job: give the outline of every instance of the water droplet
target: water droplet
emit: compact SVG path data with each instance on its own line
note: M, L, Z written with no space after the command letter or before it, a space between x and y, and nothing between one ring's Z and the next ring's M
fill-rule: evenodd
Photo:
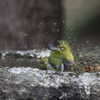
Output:
M54 23L55 26L57 23Z
M74 40L75 41L76 41L75 37Z
M54 27L52 30L54 31Z
M74 27L74 25L71 26Z
M76 50L79 51L79 49Z
M47 39L44 40L47 41Z
M27 36L27 34L24 34L24 36Z
M59 29L57 29L57 32L59 32Z
M89 43L88 39L86 42L87 43Z
M32 46L35 47L35 45Z
M73 30L71 27L71 32Z
M84 45L82 43L81 45L84 47Z
M63 23L65 23L65 20L63 20Z
M26 44L25 46L24 44L24 48L27 48Z
M93 46L91 44L88 46Z

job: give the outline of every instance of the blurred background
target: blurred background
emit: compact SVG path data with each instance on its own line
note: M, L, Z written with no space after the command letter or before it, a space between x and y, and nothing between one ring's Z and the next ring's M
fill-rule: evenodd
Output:
M52 44L56 45L58 40L64 39L68 41L75 50L79 50L81 48L100 46L100 1L98 0L11 0L13 1L7 0L0 0L0 50L28 50L37 49L48 48L49 43L54 43Z

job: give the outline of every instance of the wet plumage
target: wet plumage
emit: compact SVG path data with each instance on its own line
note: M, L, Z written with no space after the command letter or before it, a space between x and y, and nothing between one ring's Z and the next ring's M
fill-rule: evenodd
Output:
M75 65L74 58L71 52L71 50L70 46L68 42L64 40L60 40L62 41L59 41L59 48L58 48L51 50L50 55L48 58L46 57L41 58L40 62L42 70L43 69L52 70L52 69L56 71L65 71L63 70L70 71L71 70L71 66Z
M61 55L62 62L64 63L64 68L67 70L71 70L71 66L75 65L75 63L73 55L71 52L71 50L70 46L68 42L64 40L61 40L59 43L60 47Z
M60 59L61 53L59 50L60 49L54 49L56 50L52 50L50 54L49 60L49 64L54 68L59 71L63 71L63 66L64 68L62 61L61 57Z
M40 65L42 69L46 69L48 64L48 58L46 57L44 57L40 59Z
M51 66L48 62L48 57L42 57L40 60L40 65L41 69L47 70L45 69L49 70L51 70L58 71L56 69Z

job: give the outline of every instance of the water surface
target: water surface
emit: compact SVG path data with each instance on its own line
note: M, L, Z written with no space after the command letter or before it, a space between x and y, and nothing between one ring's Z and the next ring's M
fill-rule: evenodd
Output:
M39 68L39 59L30 59L26 58L28 59L16 58L0 58L0 67L11 67L9 68L14 67L26 67Z

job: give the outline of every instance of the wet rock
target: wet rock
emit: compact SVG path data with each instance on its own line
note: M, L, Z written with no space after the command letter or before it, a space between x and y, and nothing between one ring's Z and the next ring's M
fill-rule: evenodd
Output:
M46 49L41 49L43 50L37 49L33 49L35 50L21 51L8 51L10 52L6 51L1 51L0 53L2 57L8 57L21 58L39 58L47 56L47 58L50 54L50 50Z
M56 73L55 71L34 69L29 67L28 68L20 67L16 68L16 67L11 68L7 67L3 68L0 67L0 100L100 100L100 56L100 49L99 47L97 48L84 49L83 51L78 52L76 59L75 57L76 62L76 66L81 69L82 69L82 71L81 73L79 69L78 71L80 72L79 75L74 72L70 72ZM11 52L5 51L1 51L1 53L2 57L6 58L10 57L21 58L32 58L36 59L47 56L47 58L50 54L50 50L30 50L26 51L9 51ZM97 69L94 71L89 72L89 70L87 70L88 72L86 73L83 68L84 68L84 66L89 69Z
M100 100L100 82L98 83L97 83L91 86L93 88L90 89L91 93L90 96L90 100ZM99 80L100 80L100 79L99 78Z
M87 48L83 49L77 53L76 52L77 57L75 57L76 63L77 66L82 67L87 67L91 69L92 68L93 69L97 69L94 71L99 71L100 72L99 68L100 70L99 66L100 68L100 47L95 47L93 48Z
M13 67L15 68L11 68L5 67L7 68L0 68L0 100L99 100L100 92L99 88L100 86L100 73L87 73L81 74L77 76L76 73L68 72L64 72L61 74L49 70L47 71L37 69L29 68L31 67L27 68L21 67L23 68L19 68ZM99 99L94 99L97 98Z

